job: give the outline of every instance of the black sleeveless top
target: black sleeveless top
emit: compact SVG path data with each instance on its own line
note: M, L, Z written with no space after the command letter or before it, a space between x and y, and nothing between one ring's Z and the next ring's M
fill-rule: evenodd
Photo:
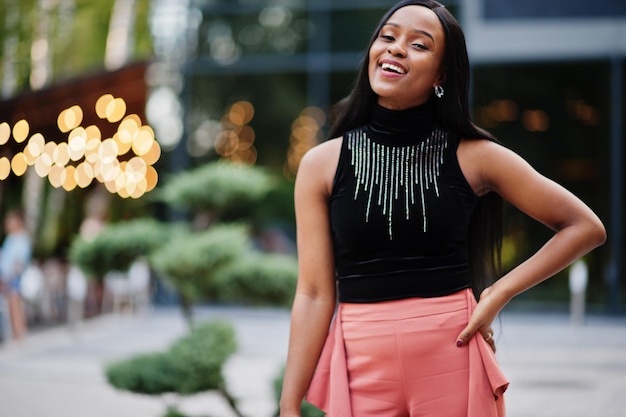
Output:
M432 102L412 109L393 112L377 105L373 110L370 124L345 133L330 200L330 218L335 260L339 302L374 302L413 297L432 297L450 294L470 286L467 241L468 224L478 198L467 182L459 166L456 153L460 138L434 125Z

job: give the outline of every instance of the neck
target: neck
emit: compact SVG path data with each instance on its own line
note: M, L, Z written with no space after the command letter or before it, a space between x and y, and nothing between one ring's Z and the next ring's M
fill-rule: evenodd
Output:
M372 108L370 116L370 121L367 127L375 135L383 139L401 142L414 142L419 141L426 137L431 131L434 125L434 106L431 99L428 102L412 108L401 110L392 110L377 104Z

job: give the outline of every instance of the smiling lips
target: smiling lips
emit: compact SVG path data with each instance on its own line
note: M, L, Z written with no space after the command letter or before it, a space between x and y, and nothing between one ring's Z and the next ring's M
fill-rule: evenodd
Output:
M379 67L384 71L393 73L398 74L405 74L407 71L402 66L388 62L383 62L379 64Z

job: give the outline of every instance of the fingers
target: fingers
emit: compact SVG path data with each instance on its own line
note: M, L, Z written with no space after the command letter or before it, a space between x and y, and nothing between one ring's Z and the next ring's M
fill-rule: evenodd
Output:
M494 335L494 332L492 328L488 327L484 329L474 329L472 325L468 323L468 326L458 335L456 343L457 347L460 347L468 343L471 338L475 333L479 333L479 336L483 338L488 344L494 353L496 350Z
M494 337L494 333L492 329L488 328L485 332L480 332L485 341L486 341L494 353L496 350L495 341Z
M465 345L476 331L476 330L471 323L466 326L466 327L459 335L457 338L456 345L458 347Z

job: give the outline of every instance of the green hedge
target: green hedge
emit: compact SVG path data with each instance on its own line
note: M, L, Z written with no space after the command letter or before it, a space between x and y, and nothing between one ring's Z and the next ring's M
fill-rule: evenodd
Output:
M228 265L249 249L249 240L246 227L242 225L232 224L221 224L202 232L178 234L152 253L150 257L150 261L154 268L170 280L180 293L191 300L204 299L213 299L217 297L214 280L217 272Z
M261 253L251 251L218 272L216 276L216 291L221 301L241 303L256 305L274 305L289 306L292 301L295 291L297 281L298 267L297 261L293 256Z
M222 389L224 384L222 369L225 362L236 350L236 344L234 330L228 322L219 321L205 324L196 327L186 336L176 341L166 352L144 354L110 364L106 368L106 377L109 383L118 389L150 395L157 395L167 393L174 393L187 395L209 390Z
M224 221L253 217L258 204L275 186L274 180L261 168L239 164L224 162L208 163L195 169L180 173L170 178L157 192L157 197L169 205L188 209L197 212L207 211L211 213L212 218Z
M102 276L110 271L125 271L138 258L145 257L169 239L173 229L172 227L152 219L144 218L130 221L111 224L107 226L93 239L88 241L80 237L75 238L70 247L69 254L70 261L77 266L86 274L90 276Z

